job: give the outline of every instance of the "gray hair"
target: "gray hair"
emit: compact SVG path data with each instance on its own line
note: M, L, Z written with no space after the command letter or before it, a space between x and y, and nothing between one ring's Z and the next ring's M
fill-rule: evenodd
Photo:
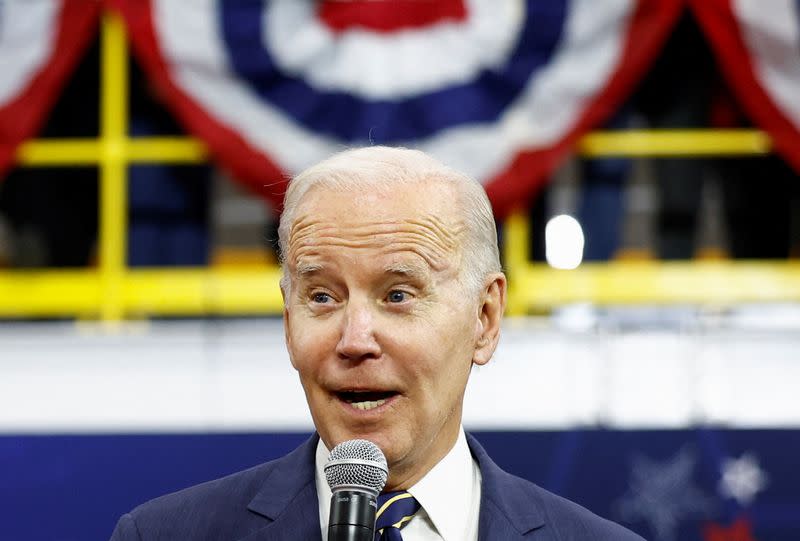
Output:
M289 292L289 278L285 255L287 251L289 234L294 221L297 208L304 195L313 187L318 185L338 190L378 188L382 189L432 180L448 183L455 187L465 226L463 249L465 265L459 274L470 292L478 294L488 274L501 271L495 223L490 203L483 187L474 179L447 166L418 150L381 146L371 146L347 150L334 155L305 170L292 179L284 197L284 206L278 230L279 245L283 275L280 283L285 292Z

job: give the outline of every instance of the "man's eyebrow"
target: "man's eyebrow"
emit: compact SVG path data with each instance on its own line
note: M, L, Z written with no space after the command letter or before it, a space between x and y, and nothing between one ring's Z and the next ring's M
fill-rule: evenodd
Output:
M404 276L410 278L421 278L426 276L429 274L427 268L420 265L404 263L392 263L385 266L383 270L388 274L394 274Z
M321 271L324 267L318 263L298 262L295 267L295 272L298 277L305 277Z

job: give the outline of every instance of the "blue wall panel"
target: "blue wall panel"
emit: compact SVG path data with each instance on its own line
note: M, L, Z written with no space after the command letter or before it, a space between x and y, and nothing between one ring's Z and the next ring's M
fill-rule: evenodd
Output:
M697 429L646 431L588 430L539 432L478 432L477 436L500 466L584 505L598 513L627 525L653 541L713 541L730 538L769 541L797 541L800 537L800 430L737 430ZM302 442L308 434L281 433L273 434L209 434L29 436L0 436L0 540L83 541L108 538L119 515L152 497L237 471L284 454Z

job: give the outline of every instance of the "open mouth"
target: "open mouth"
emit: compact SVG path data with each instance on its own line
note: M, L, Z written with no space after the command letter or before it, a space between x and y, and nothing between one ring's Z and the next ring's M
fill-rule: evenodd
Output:
M394 391L343 391L335 393L339 399L349 404L355 408L363 411L374 409L381 406L398 393Z

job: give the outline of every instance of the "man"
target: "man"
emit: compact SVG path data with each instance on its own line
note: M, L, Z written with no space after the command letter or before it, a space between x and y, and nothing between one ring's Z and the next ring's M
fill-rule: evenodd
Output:
M343 152L301 173L289 186L279 230L284 272L282 283L286 342L292 364L298 372L318 435L285 457L236 474L148 502L121 518L112 540L188 539L303 540L326 538L330 491L321 472L330 448L346 440L363 437L379 445L388 460L389 474L386 490L415 505L398 530L387 526L383 539L470 541L479 540L641 540L638 536L497 467L474 439L465 435L461 425L463 395L472 366L488 363L498 343L507 283L500 266L494 222L487 196L479 184L416 150L372 147Z

